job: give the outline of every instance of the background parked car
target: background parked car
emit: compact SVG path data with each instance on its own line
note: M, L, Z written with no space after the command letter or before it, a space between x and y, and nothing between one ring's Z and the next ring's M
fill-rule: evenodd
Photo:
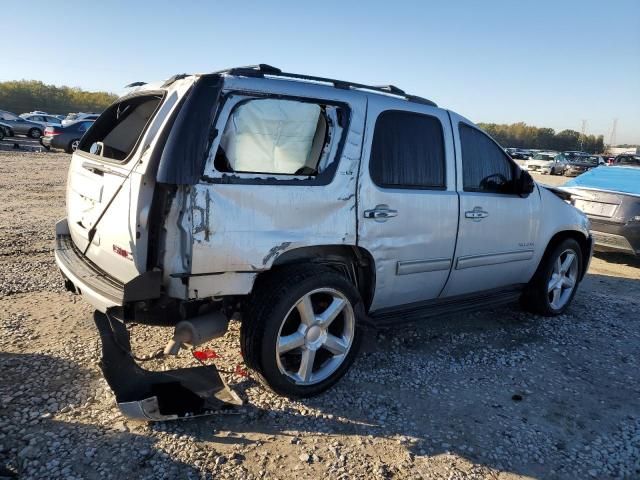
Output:
M43 126L38 123L30 121L20 117L14 113L0 110L0 121L8 125L11 130L11 134L12 136L17 134L26 135L32 138L39 138L43 133Z
M511 158L515 160L526 160L530 159L533 155L531 151L527 150L520 149L516 149L511 153L510 154Z
M539 172L544 174L548 174L551 169L551 165L559 152L553 151L543 151L534 154L532 158L526 161L525 168L530 171Z
M44 135L41 139L41 144L46 148L64 149L67 153L72 153L76 150L80 140L84 134L94 122L93 120L77 121L65 127L46 127L45 130Z
M0 135L1 139L5 137L8 137L12 135L11 129L9 125L3 122L0 122Z
M591 229L595 242L596 248L603 250L611 250L640 256L640 155L622 155L616 158L621 161L610 167L594 169L575 179L568 181L563 188L574 194L573 201L574 205L585 213L591 219Z
M619 155L614 159L613 166L631 166L640 167L640 155Z
M601 157L590 155L574 155L576 156L569 157L565 163L564 174L566 176L577 176L599 166L600 165L599 160Z
M96 120L100 114L94 113L87 113L80 112L76 113L69 113L65 119L61 123L63 127L65 127L75 122L86 120Z
M57 117L53 115L47 114L29 113L27 114L21 114L20 117L30 121L35 122L40 124L44 127L51 126L61 126L61 120Z

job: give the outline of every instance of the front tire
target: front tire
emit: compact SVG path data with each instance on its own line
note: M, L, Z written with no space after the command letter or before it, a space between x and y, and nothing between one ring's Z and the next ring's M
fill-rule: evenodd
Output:
M568 308L576 293L580 280L583 267L582 249L577 241L571 238L566 238L544 256L534 276L525 289L522 298L522 304L528 310L546 316L555 316L561 314Z
M242 353L247 366L253 370L262 383L276 393L295 398L314 396L331 387L344 375L355 359L361 341L361 330L357 316L361 300L357 289L346 278L330 268L322 266L311 266L307 264L282 268L278 271L265 275L257 281L241 326L241 343Z

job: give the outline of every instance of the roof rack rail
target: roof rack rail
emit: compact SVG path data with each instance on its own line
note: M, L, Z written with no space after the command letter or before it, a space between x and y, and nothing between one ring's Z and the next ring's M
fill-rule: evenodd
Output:
M237 67L221 71L216 73L226 73L232 75L236 75L252 77L257 77L272 76L307 81L332 84L335 88L346 89L359 89L388 94L401 97L411 102L437 107L436 103L428 99L414 95L408 94L403 90L393 85L376 86L357 83L321 77L284 72L280 69L267 64L256 65Z

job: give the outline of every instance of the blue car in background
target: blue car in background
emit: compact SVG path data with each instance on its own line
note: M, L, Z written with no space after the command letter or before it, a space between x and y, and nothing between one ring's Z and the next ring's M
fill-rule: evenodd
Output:
M601 250L628 253L640 257L640 155L622 155L617 157L612 166L604 168L595 168L566 183L562 188L572 194L573 203L589 217L596 248Z

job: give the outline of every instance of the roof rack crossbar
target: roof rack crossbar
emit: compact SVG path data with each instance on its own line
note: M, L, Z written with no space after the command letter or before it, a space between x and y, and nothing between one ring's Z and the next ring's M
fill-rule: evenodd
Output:
M256 77L272 76L286 78L315 82L331 84L336 88L345 89L356 89L367 90L401 97L411 102L437 107L436 103L428 99L406 93L405 91L393 85L375 86L322 77L284 72L280 69L266 64L260 64L249 66L237 67L218 72L233 75Z

